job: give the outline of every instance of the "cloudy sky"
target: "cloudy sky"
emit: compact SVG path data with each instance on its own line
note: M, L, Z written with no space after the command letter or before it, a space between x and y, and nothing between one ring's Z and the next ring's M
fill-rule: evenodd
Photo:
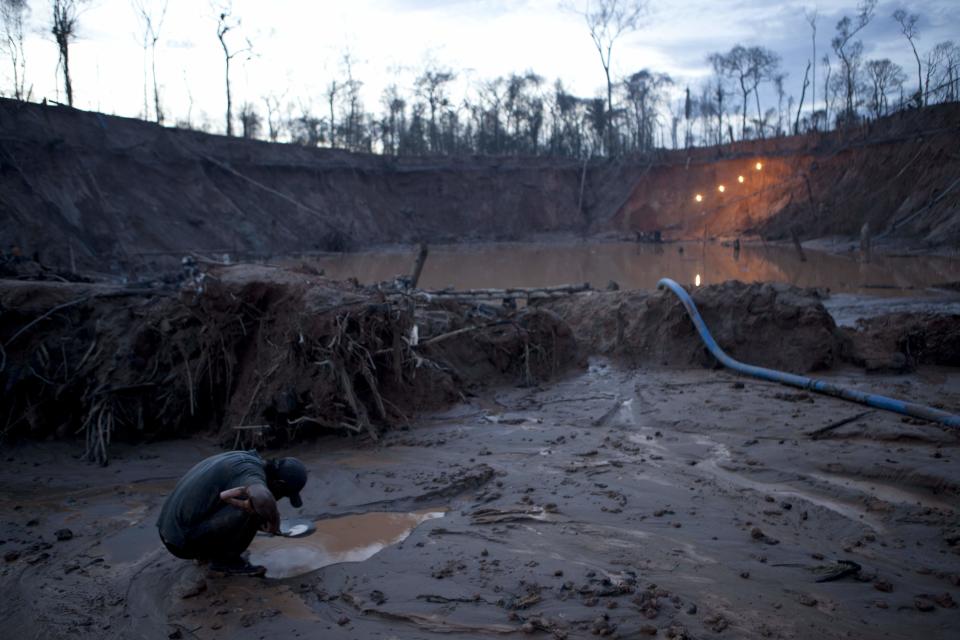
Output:
M393 81L404 89L430 61L456 70L461 78L455 97L461 99L472 81L531 69L551 81L560 77L569 89L581 96L599 95L604 85L602 68L581 16L563 8L558 0L233 0L233 11L242 23L231 35L234 48L252 41L254 56L235 59L233 78L236 104L246 100L260 104L264 95L285 96L285 101L323 106L323 89L331 80L343 77L343 53L350 52L354 76L364 82L363 95L366 109L379 111L382 89ZM811 55L811 33L803 13L818 9L817 58L827 52L835 24L844 14L854 14L857 0L651 0L651 12L642 29L623 37L614 50L613 65L617 75L645 68L669 73L681 88L689 83L693 91L708 73L705 57L711 52L727 50L737 43L767 46L782 55L788 93L799 97L804 68ZM137 21L128 0L91 0L81 14L78 38L70 52L76 107L135 117L143 110L143 55ZM217 14L206 0L170 0L158 50L158 72L167 117L183 119L190 108L193 121L208 119L216 130L224 127L223 53L216 38ZM873 21L862 33L867 58L888 57L903 66L913 79L917 69L908 45L890 16L901 5L921 15L919 48L922 53L944 39L960 40L960 2L954 0L881 1ZM29 81L36 99L64 99L56 77L57 51L49 32L50 0L32 0L27 51ZM5 58L0 65L0 90L9 94L9 63ZM151 2L159 9L164 0Z

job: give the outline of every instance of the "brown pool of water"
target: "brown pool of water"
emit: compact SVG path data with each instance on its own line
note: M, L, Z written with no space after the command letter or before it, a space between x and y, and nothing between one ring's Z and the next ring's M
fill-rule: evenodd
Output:
M373 512L315 521L316 530L312 535L302 538L287 538L276 536L258 536L249 547L250 562L267 567L267 578L286 578L304 574L329 565L347 562L360 562L366 560L385 548L403 541L417 526L426 521L444 516L444 511L433 509L407 513Z
M637 243L521 244L504 244L432 246L419 283L422 288L470 288L533 287L590 282L595 288L604 288L611 279L625 289L654 289L659 278L668 277L684 284L713 284L729 280L782 282L799 286L827 288L833 291L874 295L903 295L935 285L960 280L960 258L939 256L874 256L870 263L862 263L854 255L841 255L807 250L805 263L793 248L779 245L746 245L738 252L717 243L676 243L660 245ZM338 279L355 277L362 283L373 283L411 272L416 250L412 249L319 256L313 260L328 276Z

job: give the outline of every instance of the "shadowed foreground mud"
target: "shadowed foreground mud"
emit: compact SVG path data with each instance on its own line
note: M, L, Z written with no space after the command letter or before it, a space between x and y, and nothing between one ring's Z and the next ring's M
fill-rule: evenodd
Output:
M285 579L217 578L161 549L153 524L164 495L191 464L218 449L198 439L118 449L108 470L71 460L68 444L23 445L8 452L0 477L5 490L0 505L2 624L8 637L187 638L427 638L532 634L536 637L797 638L948 638L960 622L960 562L958 434L930 425L718 371L623 369L595 359L588 369L549 386L491 390L387 435L377 444L335 437L296 450L312 470L301 511L283 503L284 514L331 523L312 540L338 553L373 543L341 516L366 513L440 514L444 517L409 519L409 537L390 535L384 548L362 562L344 562ZM960 378L955 370L927 368L908 376L869 376L849 369L826 375L846 384L951 407L960 406Z

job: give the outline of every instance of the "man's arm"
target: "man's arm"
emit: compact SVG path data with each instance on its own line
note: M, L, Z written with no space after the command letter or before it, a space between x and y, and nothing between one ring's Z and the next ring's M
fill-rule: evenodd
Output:
M224 491L220 493L220 499L226 503L253 514L249 500L246 486L240 486Z
M233 488L220 493L220 499L233 506L240 508L249 513L257 515L264 520L262 529L273 534L279 534L279 514L275 498L266 486L261 484L253 484L246 486Z

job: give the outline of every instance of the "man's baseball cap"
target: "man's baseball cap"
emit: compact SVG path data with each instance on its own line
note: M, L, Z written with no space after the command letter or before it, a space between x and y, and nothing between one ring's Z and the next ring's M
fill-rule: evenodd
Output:
M302 507L302 500L299 494L305 485L307 480L307 470L303 463L297 459L292 457L287 457L277 460L276 465L276 480L281 489L284 496L288 497L291 504L296 508Z

